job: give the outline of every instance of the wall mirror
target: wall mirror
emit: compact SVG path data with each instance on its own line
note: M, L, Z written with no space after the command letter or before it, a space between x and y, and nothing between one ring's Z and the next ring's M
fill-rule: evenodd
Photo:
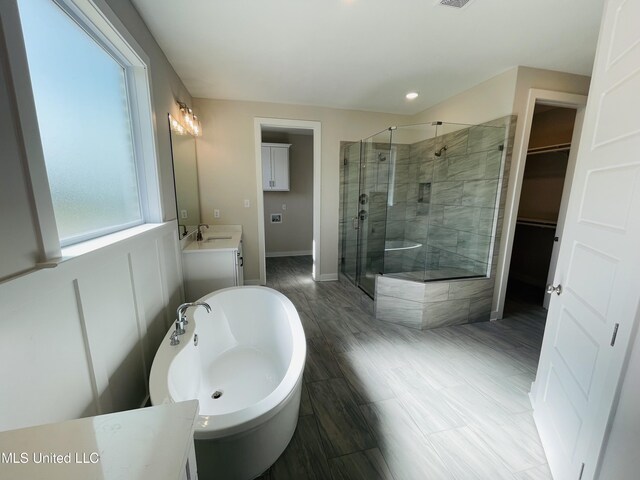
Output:
M169 120L174 177L176 204L180 239L184 236L185 227L189 232L194 230L200 222L200 210L196 145L196 138L190 134L183 128L176 127L180 124L169 114Z

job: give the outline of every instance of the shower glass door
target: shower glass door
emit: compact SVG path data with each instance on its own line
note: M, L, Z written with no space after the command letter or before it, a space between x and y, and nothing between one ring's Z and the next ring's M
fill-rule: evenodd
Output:
M384 263L386 224L391 156L392 129L387 129L362 141L360 168L360 185L358 201L358 255L356 284L373 298L375 293L375 275L384 273Z
M361 147L360 141L345 146L343 152L344 169L343 184L343 208L342 227L343 231L342 238L342 273L354 283L357 283L357 272L358 236L359 222L358 218L359 204L359 193L360 183L359 178Z

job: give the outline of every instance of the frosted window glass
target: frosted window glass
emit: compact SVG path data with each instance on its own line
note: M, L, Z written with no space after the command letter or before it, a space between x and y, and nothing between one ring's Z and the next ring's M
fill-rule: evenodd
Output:
M125 69L59 7L51 0L20 0L19 4L28 61L43 149L60 241L64 245L143 223L141 211L127 93Z

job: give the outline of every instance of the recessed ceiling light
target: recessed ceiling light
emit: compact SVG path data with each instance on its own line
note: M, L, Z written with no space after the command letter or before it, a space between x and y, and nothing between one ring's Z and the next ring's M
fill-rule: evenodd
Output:
M440 5L454 7L458 8L462 8L466 6L470 1L471 0L439 0L438 2Z
M406 99L411 100L412 100L416 99L419 95L419 93L417 92L410 92L406 94Z

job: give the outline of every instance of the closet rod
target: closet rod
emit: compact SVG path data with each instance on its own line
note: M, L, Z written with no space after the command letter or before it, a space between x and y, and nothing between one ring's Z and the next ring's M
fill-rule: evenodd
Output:
M565 151L569 151L571 147L571 143L567 144L560 144L541 147L532 148L527 151L527 155L532 155L534 154L547 153Z

